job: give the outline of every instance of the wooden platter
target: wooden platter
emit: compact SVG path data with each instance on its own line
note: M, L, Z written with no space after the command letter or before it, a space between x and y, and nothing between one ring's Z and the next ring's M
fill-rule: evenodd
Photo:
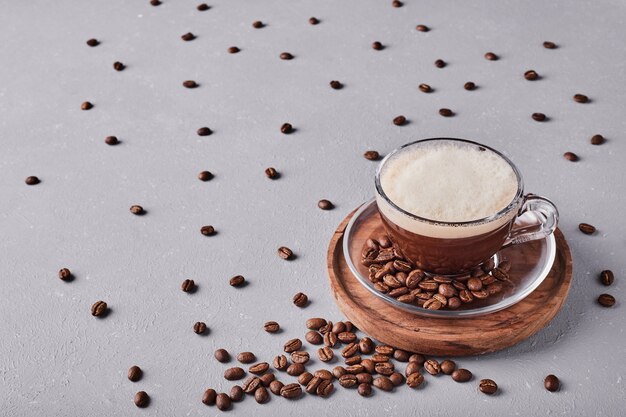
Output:
M538 288L520 302L506 309L483 316L451 319L424 317L396 308L372 294L352 274L345 260L342 247L344 231L354 212L344 219L335 232L329 244L327 259L330 284L333 295L339 307L348 319L364 332L381 342L405 350L438 356L467 356L487 353L503 349L514 345L538 332L552 320L564 303L570 287L572 274L572 262L570 250L561 231L557 228L555 235L557 247L555 261L548 275ZM363 229L360 233L371 235L377 227Z

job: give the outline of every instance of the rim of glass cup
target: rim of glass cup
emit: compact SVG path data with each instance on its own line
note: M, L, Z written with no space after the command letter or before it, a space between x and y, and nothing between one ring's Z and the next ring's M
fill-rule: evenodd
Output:
M377 194L381 197L392 207L404 215L412 219L434 225L451 226L471 226L488 223L504 216L517 207L519 202L523 196L523 180L520 172L512 161L500 152L486 145L470 140L457 138L439 137L435 138L420 139L403 145L395 149L387 155L380 163L377 168L375 176L375 183ZM387 161L395 155L406 148L414 145L433 141L441 141L460 142L473 145L487 149L493 152L507 162L514 172L517 179L517 191L515 196L509 204L498 212L492 215L479 219L469 221L455 222L439 221L418 216L407 211L401 208L392 201L384 191L380 181L381 172Z

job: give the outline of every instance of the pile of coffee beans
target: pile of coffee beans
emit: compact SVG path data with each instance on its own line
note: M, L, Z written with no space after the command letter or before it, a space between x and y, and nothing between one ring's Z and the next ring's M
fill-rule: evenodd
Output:
M362 251L362 264L369 268L368 277L378 291L396 299L401 302L422 307L431 310L438 310L442 309L455 310L465 304L484 299L502 292L505 285L513 285L508 275L511 265L507 260L501 261L496 267L493 258L464 276L453 279L449 277L429 274L413 265L410 261L402 257L387 236L381 236L376 239L371 238L367 240Z

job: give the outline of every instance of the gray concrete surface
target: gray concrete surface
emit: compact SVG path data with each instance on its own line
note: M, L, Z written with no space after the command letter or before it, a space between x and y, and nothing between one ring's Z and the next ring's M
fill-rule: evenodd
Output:
M626 265L625 183L626 79L626 4L620 1L406 1L404 8L392 8L389 1L272 1L212 0L212 10L201 13L194 8L200 1L168 0L156 8L143 1L63 1L3 1L0 17L0 264L0 414L8 416L192 416L221 414L199 402L205 388L227 389L232 385L221 378L225 366L212 359L213 349L250 350L269 361L287 339L304 335L304 320L309 317L343 318L330 295L325 268L327 243L336 226L352 209L372 196L374 164L360 156L369 148L385 153L413 139L443 135L474 139L506 152L524 173L527 190L552 198L561 210L561 225L574 253L574 283L565 307L549 326L531 339L500 353L457 361L474 372L476 380L463 386L446 377L430 378L422 391L405 388L364 399L342 388L326 401L310 396L294 403L277 397L261 407L249 398L229 412L235 415L473 415L624 415L626 331L623 302ZM477 392L477 380L487 376L499 382L501 394L491 398ZM110 304L111 314L100 321L89 314L91 304L101 298ZM562 391L553 394L543 390L543 377L551 372L562 378ZM131 399L140 388L152 395L151 407L139 411ZM600 286L596 277L602 269L612 269L618 279L611 289ZM598 307L595 298L607 290L619 299L612 309ZM291 246L299 258L284 263L274 253L279 245ZM311 306L299 310L290 301L298 290L310 295ZM138 384L126 380L127 368L137 363L146 373ZM229 277L243 273L251 284L239 291L228 286ZM285 330L276 336L263 332L262 323L277 319ZM186 277L199 283L199 291L189 296L178 289ZM190 327L201 319L212 329L207 337L195 336ZM55 277L59 268L70 267L77 279L67 284ZM598 226L595 236L582 235L576 228L582 220ZM326 213L315 206L320 198L332 199L337 209ZM208 239L198 232L203 224L213 224L220 233ZM142 204L149 212L141 218L128 213L130 204ZM200 183L195 175L206 168L216 175L212 182ZM298 130L288 137L279 133L279 126L289 120ZM578 92L589 95L593 103L575 104L570 97ZM603 146L591 146L588 139L597 132L608 138ZM534 68L544 79L529 83L521 75ZM540 124L529 119L532 112L545 112L551 121ZM205 124L216 131L212 136L199 138L194 131ZM262 172L273 165L283 176L272 182ZM102 142L107 135L117 135L123 143L111 148ZM403 113L412 123L398 128L390 120ZM578 153L582 160L574 164L561 157L566 150ZM446 119L436 113L441 106L453 109L458 116ZM30 188L23 183L27 175L38 175L43 182ZM436 91L425 95L416 89L420 82L430 83ZM194 78L201 87L187 91L180 84ZM501 55L497 63L482 59L487 50ZM328 88L334 78L346 84L341 92ZM546 39L558 43L558 50L545 50L541 45ZM199 38L183 43L179 36L190 30ZM118 59L129 67L118 74L111 66ZM470 79L480 86L471 93L461 87ZM374 52L369 44L378 39L388 48ZM292 62L277 59L284 50L296 55ZM90 112L78 109L85 99L96 104ZM418 34L413 27L422 22L433 31ZM84 44L91 36L103 42L94 49ZM450 63L444 70L433 67L437 57ZM261 30L250 27L257 18L268 24ZM242 48L235 56L225 51L232 44ZM318 27L307 24L310 15L322 20Z

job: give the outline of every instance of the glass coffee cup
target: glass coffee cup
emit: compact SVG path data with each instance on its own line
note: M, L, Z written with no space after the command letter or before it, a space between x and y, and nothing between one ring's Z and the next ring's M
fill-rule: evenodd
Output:
M531 194L524 194L522 177L519 171L509 159L494 149L469 140L449 138L434 138L415 141L402 146L385 157L378 167L375 178L377 206L385 229L397 250L418 267L429 273L452 276L465 274L493 257L502 247L545 238L557 228L558 210L552 202L545 198Z

